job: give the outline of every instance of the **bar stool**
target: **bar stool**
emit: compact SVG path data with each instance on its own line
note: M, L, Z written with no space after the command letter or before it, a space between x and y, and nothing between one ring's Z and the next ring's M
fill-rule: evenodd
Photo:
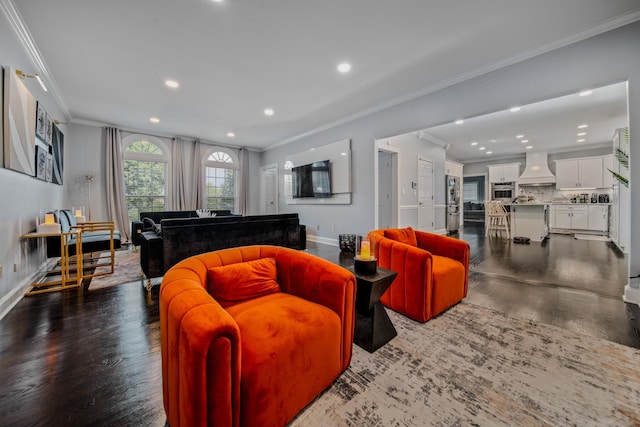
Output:
M485 236L494 235L499 236L499 233L505 232L508 240L510 237L510 214L506 210L501 201L486 201L485 203L486 223Z

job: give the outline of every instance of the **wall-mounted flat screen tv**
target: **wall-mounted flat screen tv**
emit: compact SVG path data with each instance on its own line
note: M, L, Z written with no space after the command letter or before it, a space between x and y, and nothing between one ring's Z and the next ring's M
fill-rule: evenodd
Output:
M293 198L303 198L307 197L324 198L331 197L331 169L329 160L325 160L303 165L292 168L292 176Z

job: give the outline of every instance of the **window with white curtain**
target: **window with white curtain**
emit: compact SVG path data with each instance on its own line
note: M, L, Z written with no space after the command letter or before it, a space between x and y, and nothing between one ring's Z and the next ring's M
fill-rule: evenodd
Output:
M212 210L229 210L233 212L238 212L238 190L237 186L239 165L239 160L237 155L233 150L222 147L212 147L205 151L204 160L204 169L205 179L204 186L205 192L206 208Z
M123 150L125 189L129 220L138 220L140 212L164 211L166 204L166 197L168 193L168 172L170 164L170 154L168 146L157 138L144 135L129 135L123 139Z
M463 183L463 201L468 202L475 202L479 200L478 194L478 190L479 186L477 181L467 182Z

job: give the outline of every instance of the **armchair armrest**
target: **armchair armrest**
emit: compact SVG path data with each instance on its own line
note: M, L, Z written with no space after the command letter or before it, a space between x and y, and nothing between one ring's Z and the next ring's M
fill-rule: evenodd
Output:
M240 377L240 334L238 326L229 314L207 293L196 273L178 269L167 274L163 280L160 301L160 313L164 404L169 424L173 426L239 425ZM202 419L204 413L208 419Z
M468 243L464 241L446 236L415 230L417 242L419 247L428 251L435 255L442 256L457 260L467 267L469 262L469 253L470 249Z
M131 223L131 239L134 246L139 246L141 241L140 236L143 231L144 227L143 222L139 220L133 220Z

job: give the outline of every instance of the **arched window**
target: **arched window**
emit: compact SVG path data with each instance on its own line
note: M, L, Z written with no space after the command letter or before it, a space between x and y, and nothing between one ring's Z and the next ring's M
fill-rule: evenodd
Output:
M203 157L205 177L205 181L204 185L206 197L206 208L213 210L229 210L236 213L238 209L237 196L237 181L239 165L239 161L236 153L232 150L221 147L212 147L206 151Z
M166 202L166 196L168 192L168 173L170 161L169 148L158 138L142 135L129 135L123 139L123 146L125 189L129 220L138 220L140 212L161 211L165 210Z

